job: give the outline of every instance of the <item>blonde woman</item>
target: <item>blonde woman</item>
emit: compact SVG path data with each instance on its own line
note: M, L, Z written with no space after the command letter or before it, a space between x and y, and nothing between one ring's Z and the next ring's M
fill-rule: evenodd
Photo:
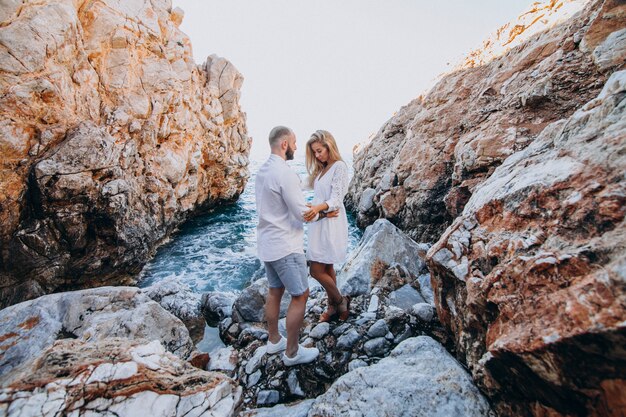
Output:
M328 308L320 317L321 322L329 321L338 318L343 321L347 320L349 313L350 296L343 297L337 287L334 264L343 262L346 256L348 243L348 223L343 200L348 188L348 167L341 157L334 138L328 131L320 130L314 132L307 143L306 152L306 165L309 176L309 185L314 189L314 197L309 210L304 216L307 221L314 218L318 213L339 210L339 216L332 218L325 218L317 222L311 223L308 228L308 241L307 258L310 262L310 274L325 288L328 298Z

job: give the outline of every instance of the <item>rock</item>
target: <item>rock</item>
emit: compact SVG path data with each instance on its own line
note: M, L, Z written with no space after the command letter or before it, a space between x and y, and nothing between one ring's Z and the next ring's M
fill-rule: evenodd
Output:
M383 319L381 319L377 321L369 328L367 335L371 338L381 337L386 335L387 334L389 330L386 321Z
M475 191L462 213L427 254L435 288L435 297L439 319L452 332L458 354L468 366L481 388L496 401L497 410L504 415L563 415L596 413L598 403L613 404L622 398L617 387L624 386L623 366L624 354L609 348L601 348L602 354L588 346L622 346L626 341L626 294L623 284L626 264L624 222L626 211L626 141L626 70L612 74L598 97L583 106L568 118L548 125L531 145L507 158ZM446 250L448 256L437 256Z
M36 360L27 364L20 376L10 384L4 384L0 392L0 407L10 416L56 413L60 415L80 414L99 415L144 415L147 409L155 416L183 415L192 410L197 414L230 415L238 408L241 398L241 389L230 379L221 374L200 370L166 351L157 340L149 343L115 338L109 338L91 342L76 340L58 340L45 351L40 351Z
M264 307L268 292L268 282L266 278L255 281L244 289L234 303L233 307L237 312L240 318L240 321L251 322L262 322L264 319Z
M240 417L272 417L276 416L287 417L307 417L308 413L312 406L314 401L313 399L309 399L287 405L280 404L273 407L248 410L240 413Z
M430 274L423 274L418 277L418 281L420 286L420 293L425 300L430 304L434 306L434 296L433 289L431 283Z
M185 360L192 351L193 345L186 328L182 322L155 302L149 299L140 289L132 287L103 287L94 289L48 295L0 310L0 322L4 324L0 338L4 342L0 349L0 370L5 380L10 379L7 375L30 363L58 339L72 338L87 342L93 342L113 337L154 340L160 341L166 349Z
M222 371L228 374L235 370L238 363L238 354L236 350L231 346L224 347L226 348L219 349L211 354L210 359L208 366L208 370L215 371Z
M316 339L320 339L327 335L330 331L330 327L329 323L327 323L323 322L318 324L313 328L309 334L310 337Z
M289 389L290 394L296 396L301 397L305 396L305 394L300 386L300 384L298 380L297 374L294 370L288 373L287 382Z
M236 293L228 292L222 292L216 291L203 294L201 298L201 310L208 325L213 327L217 326L220 321L232 316L233 305L237 297Z
M370 357L381 357L385 355L385 353L389 351L391 345L387 339L383 337L377 337L379 338L372 339L368 341L364 344L364 349L366 354Z
M411 309L412 314L419 318L421 320L427 323L432 321L436 317L436 313L435 308L431 305L427 303L418 303L413 305Z
M256 371L249 375L246 383L247 387L254 387L258 383L262 376L262 372L260 370L256 370Z
M244 190L248 176L248 156L251 143L238 99L243 78L229 61L212 55L201 67L194 64L190 40L178 28L184 13L167 1L108 1L87 3L62 1L15 2L2 2L0 43L7 46L0 51L0 94L5 98L0 105L0 146L2 150L0 190L0 308L48 293L95 286L135 284L139 271L155 250L188 217L234 199Z
M267 352L266 346L262 346L257 348L253 356L249 360L245 367L246 374L251 374L257 370L261 364L263 357Z
M272 405L278 403L280 397L280 393L275 390L263 390L259 391L257 399L257 404L262 405Z
M405 310L410 309L414 304L419 303L425 301L418 291L413 288L410 284L407 284L395 291L394 291L389 294L389 305Z
M186 326L189 331L192 340L196 343L202 339L205 328L205 321L200 309L200 295L192 291L188 285L175 278L168 278L141 290L150 298L158 303L165 309L180 319Z
M352 348L360 339L361 337L355 329L351 329L351 330L341 335L337 340L336 347L339 349L344 349L344 350Z
M262 278L254 282L243 290L236 300L233 306L237 313L236 320L243 322L264 322L264 310L269 286L267 278ZM285 292L281 301L280 316L282 318L286 317L286 313L291 300L289 294Z
M428 248L426 245L418 245L387 220L382 219L377 221L371 226L367 228L359 244L358 248L354 250L338 275L338 284L342 294L355 295L368 293L372 283L381 278L384 271L389 265L400 264L414 276L418 276L426 266L421 257L415 254L424 254Z
M369 366L368 365L366 361L359 359L355 359L357 360L351 361L348 365L348 371L350 372L358 368Z
M209 354L205 352L194 351L190 354L188 362L196 368L203 370L207 370L210 359Z
M421 336L404 341L391 352L390 356L371 366L358 368L344 375L334 382L327 392L316 399L308 415L318 416L357 415L385 415L391 409L395 415L449 416L453 415L474 416L490 416L489 404L473 384L469 375L444 348L429 337Z
M585 103L595 97L610 74L623 63L623 11L619 1L570 1L535 3L520 18L498 30L496 39L489 39L479 51L472 52L462 64L446 75L429 91L401 108L384 124L373 138L354 155L354 173L346 199L346 206L355 211L360 226L367 226L379 218L387 218L417 242L435 242L463 209L478 185L485 181L506 158L534 142L547 124L570 116ZM374 205L359 207L364 199Z

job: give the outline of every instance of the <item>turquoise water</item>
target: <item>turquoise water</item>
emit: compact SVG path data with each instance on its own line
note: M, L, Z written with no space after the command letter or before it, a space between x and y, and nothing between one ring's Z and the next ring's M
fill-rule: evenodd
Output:
M265 160L251 162L250 168L251 176L244 192L236 203L220 207L209 213L192 219L183 224L170 241L159 248L154 258L144 268L140 276L140 286L145 287L169 277L176 277L186 283L195 291L201 293L209 291L237 291L242 289L250 282L264 275L262 265L256 257L256 211L254 195L255 176L258 168ZM362 233L356 226L354 218L349 214L349 251L357 245ZM304 181L306 171L302 160L288 162ZM312 192L305 192L305 197L309 202L312 198ZM347 161L350 167L352 161Z

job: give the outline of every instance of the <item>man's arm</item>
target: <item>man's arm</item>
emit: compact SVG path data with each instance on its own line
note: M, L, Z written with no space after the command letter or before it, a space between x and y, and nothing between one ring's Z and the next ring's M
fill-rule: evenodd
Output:
M301 190L300 181L298 175L294 172L284 177L281 186L281 193L290 213L297 219L304 221L303 214L310 209L305 204L304 197ZM318 215L314 218L308 221L314 221L318 219Z

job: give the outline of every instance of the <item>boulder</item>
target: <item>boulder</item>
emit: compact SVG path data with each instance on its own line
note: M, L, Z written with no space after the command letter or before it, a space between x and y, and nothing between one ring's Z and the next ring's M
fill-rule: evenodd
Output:
M180 319L185 325L189 331L192 340L196 343L202 339L205 328L205 320L201 311L201 296L195 292L186 284L175 277L165 279L142 290L149 298L159 303L165 309Z
M214 291L202 295L201 302L201 309L207 323L209 325L213 327L217 326L220 321L232 316L233 306L234 303L237 298L237 294L230 292L224 292Z
M366 229L358 247L352 251L338 276L338 284L342 294L351 295L366 294L375 283L383 277L384 273L390 266L401 265L411 276L416 277L425 271L426 265L423 259L429 246L425 244L419 244L413 241L395 226L387 220L380 219Z
M488 416L492 415L487 401L474 385L470 376L456 360L437 342L426 336L407 339L401 343L385 358L376 364L365 367L360 367L342 376L322 395L317 397L309 412L309 416L374 415L387 415L391 409L394 415L458 416Z
M101 287L101 288L47 295L0 310L0 322L2 326L0 353L0 371L5 382L14 380L18 371L24 366L28 366L58 339L77 339L83 342L94 342L113 337L131 339L158 340L168 351L185 360L192 351L193 345L186 327L180 320L147 297L140 289L132 287Z
M10 384L4 384L0 391L0 408L7 417L29 415L80 415L105 416L114 415L136 416L148 413L152 416L192 415L231 416L240 404L242 390L230 378L218 373L202 371L165 350L158 341L146 342L115 338L107 338L102 340L87 342L80 340L59 340L43 351L23 369L19 376Z
M493 398L500 413L507 415L613 415L625 412L622 394L626 388L625 352L615 347L626 344L626 251L626 176L626 70L612 74L597 98L584 105L570 117L547 126L531 145L507 158L473 194L463 211L428 253L428 261L435 285L435 296L439 319L452 332L458 354L468 366L480 387Z

